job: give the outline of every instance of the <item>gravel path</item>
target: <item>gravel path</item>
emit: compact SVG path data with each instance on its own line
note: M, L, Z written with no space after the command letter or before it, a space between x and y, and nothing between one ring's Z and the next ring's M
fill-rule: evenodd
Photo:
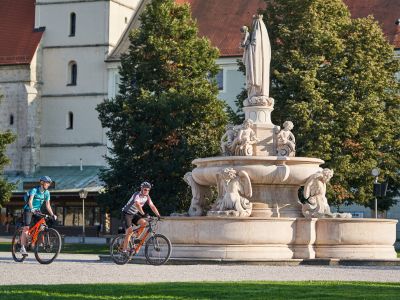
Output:
M111 262L100 262L97 255L81 255L61 254L55 262L49 265L41 265L35 261L32 253L25 263L15 263L12 259L10 253L0 252L0 285L29 284L52 284L75 283L116 283L141 282L171 282L194 281L249 281L258 280L281 281L318 280L363 281L390 282L400 282L400 267L371 267L317 266L280 266L246 265L167 265L158 267L139 264L131 264L119 266ZM138 272L144 274L139 278L133 275Z

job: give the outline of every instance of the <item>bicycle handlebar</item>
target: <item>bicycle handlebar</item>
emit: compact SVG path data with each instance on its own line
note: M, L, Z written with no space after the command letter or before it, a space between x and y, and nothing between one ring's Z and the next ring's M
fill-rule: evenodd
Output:
M40 212L35 212L34 215L47 219L49 219L52 217L50 215L44 214Z

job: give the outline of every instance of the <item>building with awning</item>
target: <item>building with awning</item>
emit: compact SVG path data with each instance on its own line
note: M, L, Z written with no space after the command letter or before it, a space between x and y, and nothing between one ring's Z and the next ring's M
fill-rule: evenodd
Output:
M9 202L2 209L2 214L12 216L11 227L20 221L23 206L25 205L24 198L26 191L34 187L38 186L38 180L41 176L48 175L53 181L50 189L51 197L51 203L54 213L58 216L57 226L61 233L72 235L78 235L82 234L83 217L83 209L85 212L85 231L87 235L96 235L100 229L103 233L110 226L102 226L110 223L106 218L106 210L97 202L97 197L103 188L102 183L98 175L102 167L94 166L71 166L69 167L43 167L29 175L19 174L8 172L4 175L8 182L14 183L16 187ZM86 198L82 199L79 193L83 190L87 192Z

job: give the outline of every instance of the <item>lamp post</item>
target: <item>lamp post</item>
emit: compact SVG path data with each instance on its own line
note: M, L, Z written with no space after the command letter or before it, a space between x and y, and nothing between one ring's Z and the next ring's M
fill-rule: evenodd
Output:
M373 168L371 172L372 176L376 177L375 178L374 183L374 185L378 183L378 177L380 173L380 170L377 168ZM374 192L375 200L375 217L377 220L377 209L378 211L377 204L377 196Z
M82 200L82 213L83 217L82 228L82 243L85 243L85 200L87 196L88 192L86 189L81 189L79 192L79 196Z

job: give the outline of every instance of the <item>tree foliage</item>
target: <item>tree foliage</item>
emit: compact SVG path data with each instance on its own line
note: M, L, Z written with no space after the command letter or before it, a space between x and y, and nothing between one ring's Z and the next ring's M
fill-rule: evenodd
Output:
M115 210L119 209L144 179L154 183L152 194L157 206L165 213L188 208L190 193L182 178L185 173L193 169L191 162L195 158L211 156L219 153L219 138L222 134L227 121L224 103L217 99L218 90L214 78L218 71L215 61L218 56L218 50L210 45L208 39L199 37L196 22L192 19L189 5L178 5L172 0L155 0L148 4L140 18L141 22L140 28L131 32L129 52L122 57L120 70L121 80L119 95L100 104L97 108L102 126L108 129L107 135L112 143L111 155L107 157L109 169L102 173L102 177L106 184L106 204Z
M334 176L331 181L328 199L336 204L354 202L370 206L372 197L372 183L371 168L378 167L382 170L380 180L389 180L389 189L387 201L380 201L380 209L386 209L393 204L393 197L399 195L400 181L399 173L400 133L400 87L393 74L400 71L399 63L394 57L393 47L386 40L379 25L372 17L352 19L348 10L341 0L265 0L267 7L264 13L264 18L269 34L272 48L271 77L271 95L275 100L275 109L271 116L275 124L281 124L286 120L292 120L295 125L297 156L317 157L326 161L324 166L334 170Z
M10 144L15 140L15 135L14 135L9 131L5 131L7 132L0 132L0 173L2 172L4 168L10 161L5 152L6 152L6 147ZM14 185L10 183L9 183L0 176L0 207L1 207L6 203L8 202L11 196ZM0 94L0 102L2 97Z

